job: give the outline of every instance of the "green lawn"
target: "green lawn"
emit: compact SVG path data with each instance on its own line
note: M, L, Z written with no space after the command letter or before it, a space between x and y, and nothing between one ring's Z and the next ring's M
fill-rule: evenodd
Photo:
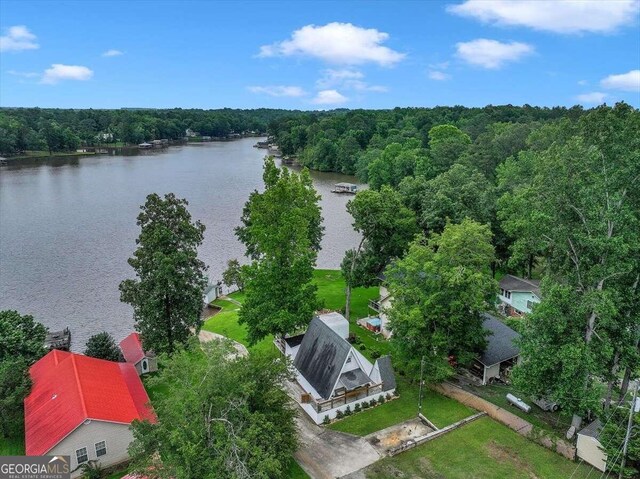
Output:
M288 475L288 479L310 479L310 478L297 462L293 460L289 468Z
M365 473L366 479L386 479L390 477L401 478L446 479L529 479L533 478L544 479L585 479L592 469L581 464L576 472L576 464L526 439L515 432L487 417L479 419L445 435L394 457L385 458L366 469Z
M418 408L419 388L417 384L411 384L401 376L396 376L399 397L382 405L361 412L335 422L328 426L332 429L357 435L363 436L410 419L417 418ZM446 426L475 413L474 410L456 401L429 389L425 388L423 392L423 405L422 410L423 414L438 427Z
M17 437L7 438L0 436L0 456L25 455L25 448L24 441L23 437Z

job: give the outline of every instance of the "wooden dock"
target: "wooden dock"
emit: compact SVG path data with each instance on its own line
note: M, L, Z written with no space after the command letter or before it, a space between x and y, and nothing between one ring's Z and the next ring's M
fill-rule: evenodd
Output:
M71 342L71 334L68 327L61 331L51 332L47 333L45 341L45 348L49 350L57 349L60 350L69 351Z

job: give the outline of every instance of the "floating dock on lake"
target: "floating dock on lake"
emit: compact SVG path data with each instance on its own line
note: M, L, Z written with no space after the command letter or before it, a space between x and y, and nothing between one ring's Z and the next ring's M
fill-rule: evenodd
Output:
M44 345L46 349L51 350L56 349L60 350L69 351L70 349L71 338L71 334L68 327L61 331L51 332L47 333Z
M341 182L334 185L334 189L332 191L333 193L346 194L351 194L355 195L358 191L358 186L354 184L350 183Z

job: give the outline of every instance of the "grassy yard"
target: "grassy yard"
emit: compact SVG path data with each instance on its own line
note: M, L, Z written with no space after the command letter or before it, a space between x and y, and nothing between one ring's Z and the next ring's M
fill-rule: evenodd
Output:
M571 476L575 479L585 479L592 469L581 464L576 472L577 464L567 460L556 454L528 440L489 418L485 417L479 419L428 443L393 457L385 458L366 469L365 475L366 479L385 479L391 477L402 479L418 478L427 479L465 479L469 478L496 479L508 478L513 479L565 479Z
M419 388L417 384L412 384L400 376L397 376L399 397L382 405L364 411L333 423L328 428L357 435L363 436L410 419L417 418L418 408ZM475 413L474 410L456 401L425 388L423 392L423 414L438 427L446 426Z
M25 450L24 439L21 437L15 437L7 438L0 436L0 456L25 455Z

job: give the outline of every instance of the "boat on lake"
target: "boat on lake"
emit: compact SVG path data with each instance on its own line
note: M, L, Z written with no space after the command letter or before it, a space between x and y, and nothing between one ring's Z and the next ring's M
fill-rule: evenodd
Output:
M353 194L355 195L358 191L358 186L355 184L351 183L341 182L342 183L337 183L334 185L334 189L332 191L333 193L346 194Z
M143 142L138 145L138 148L143 149L149 149L153 148L153 145L151 143Z

